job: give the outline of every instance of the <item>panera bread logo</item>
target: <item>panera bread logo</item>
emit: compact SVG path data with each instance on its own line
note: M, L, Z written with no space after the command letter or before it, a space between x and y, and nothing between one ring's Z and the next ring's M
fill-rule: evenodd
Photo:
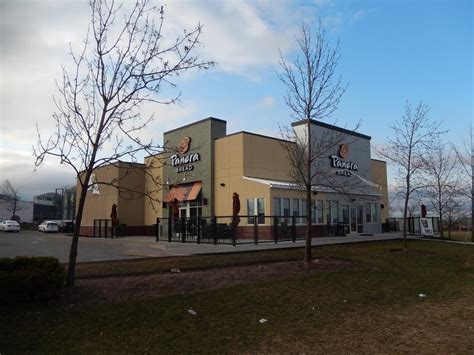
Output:
M337 152L338 156L332 155L329 157L331 161L331 166L339 170L336 171L336 175L344 176L348 177L352 175L350 171L358 171L359 169L358 164L352 161L348 161L344 160L349 156L349 146L346 144L340 144Z
M338 154L340 158L345 159L349 156L349 146L346 144L341 144L339 147Z
M171 165L176 168L176 172L179 173L194 170L194 165L192 164L201 160L199 153L193 153L186 155L185 154L189 151L190 147L191 139L190 137L183 137L180 142L178 149L178 154L175 154L170 157L171 161Z
M178 149L178 153L180 154L184 154L188 152L190 147L191 138L189 137L183 137L180 142Z

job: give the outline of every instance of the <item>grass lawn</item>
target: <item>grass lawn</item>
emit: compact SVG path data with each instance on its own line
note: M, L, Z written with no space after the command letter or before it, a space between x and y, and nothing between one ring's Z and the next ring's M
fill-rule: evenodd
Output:
M69 301L64 299L48 304L2 305L0 312L0 354L37 353L286 353L399 353L404 352L473 354L474 347L474 246L426 241L409 241L408 252L399 251L403 242L392 241L357 244L314 247L314 256L318 261L305 268L294 261L302 259L303 249L295 249L245 253L81 264L78 269L78 294ZM126 297L104 296L104 292L111 292L112 288L103 288L107 283L126 293ZM158 282L167 282L168 287L160 289ZM181 273L170 273L170 268L179 268ZM139 288L133 288L138 278L142 278ZM89 284L88 292L80 293ZM204 286L209 279L213 280L208 286ZM188 313L191 308L196 314Z
M451 231L451 239L459 241L467 242L471 242L471 231ZM444 238L450 239L449 238L449 233L446 229L446 231L444 231Z

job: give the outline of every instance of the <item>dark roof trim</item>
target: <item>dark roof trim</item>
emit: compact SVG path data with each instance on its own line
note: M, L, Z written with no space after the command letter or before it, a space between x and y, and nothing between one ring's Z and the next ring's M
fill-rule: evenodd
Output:
M310 120L311 123L317 126L337 131L346 134L358 137L364 139L371 140L370 136L366 135L356 132L340 127L333 125L314 120ZM302 120L291 123L292 127L298 126L300 125L307 124L308 120Z
M246 134L255 136L268 139L276 140L282 142L295 144L295 142L282 139L274 137L268 136L263 135L246 131L240 131L215 139L217 140L222 139L235 135L242 134Z
M380 162L386 164L387 164L387 162L382 160L371 158L372 161L375 161Z
M227 123L227 121L220 119L212 117L209 117L204 119L190 123L186 125L173 129L163 133L163 135L165 135L182 129L187 128L194 125L203 123L204 122L209 120L223 123Z

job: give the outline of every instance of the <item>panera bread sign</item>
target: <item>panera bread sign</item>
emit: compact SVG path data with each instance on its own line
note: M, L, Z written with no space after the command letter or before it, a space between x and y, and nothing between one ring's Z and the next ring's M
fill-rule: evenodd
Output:
M178 149L178 154L175 154L170 157L171 161L171 165L175 168L177 173L189 171L193 171L194 167L193 163L197 162L201 160L199 153L195 153L187 154L190 148L191 138L189 137L183 137L180 142Z
M340 170L335 171L337 175L346 176L352 176L351 171L358 171L358 164L354 162L343 160L348 157L349 153L349 148L347 144L340 144L338 152L338 156L334 155L330 155L331 165L332 167Z

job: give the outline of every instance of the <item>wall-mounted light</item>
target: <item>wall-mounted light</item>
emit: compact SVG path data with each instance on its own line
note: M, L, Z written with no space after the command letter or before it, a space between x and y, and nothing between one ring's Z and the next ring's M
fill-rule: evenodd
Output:
M350 200L352 201L350 202L356 202L356 199L354 198Z
M220 186L224 187L225 185L225 183L220 183Z

